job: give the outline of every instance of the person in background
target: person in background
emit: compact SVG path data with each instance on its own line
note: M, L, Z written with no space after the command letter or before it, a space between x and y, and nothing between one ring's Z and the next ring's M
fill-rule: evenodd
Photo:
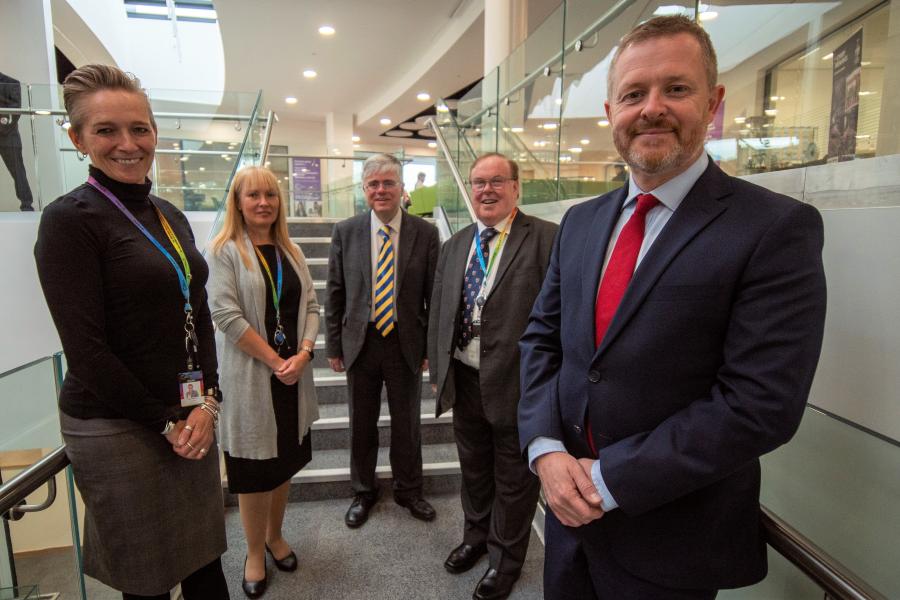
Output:
M266 552L270 553L278 570L291 572L297 568L297 556L283 536L282 529L291 477L311 461L310 425L319 417L311 363L319 322L319 307L307 263L299 247L290 240L281 193L275 176L268 168L248 167L237 173L227 196L224 228L211 242L209 291L212 317L217 327L217 339L221 364L221 388L229 400L222 412L220 435L230 492L238 495L241 518L248 544L241 587L249 598L259 598L267 588Z
M20 202L20 211L33 211L33 197L28 183L22 151L22 142L18 127L20 115L0 112L0 155L14 181L16 195ZM21 108L21 89L20 82L14 78L0 72L0 107L7 108Z
M401 161L391 155L379 154L368 157L363 166L363 187L370 210L335 225L330 248L326 296L326 351L331 368L336 372L347 372L351 434L351 484L355 497L345 516L345 524L353 529L364 524L379 496L376 472L379 438L377 423L380 413L382 388L386 386L391 422L390 458L394 500L419 520L430 521L436 517L433 507L422 497L422 460L420 426L422 372L427 369L426 344L429 305L439 248L438 231L432 224L399 209L403 190Z
M725 174L703 150L707 129L724 97L711 40L700 24L681 16L665 16L647 20L622 38L609 68L607 112L617 150L631 168L627 186L570 208L562 220L547 274L521 342L522 397L519 406L519 440L542 484L547 503L544 593L547 600L601 598L712 599L719 589L752 585L766 574L766 542L759 508L760 456L789 441L801 421L820 353L826 308L822 217L814 207Z
M425 183L426 174L423 172L418 172L416 183L414 185L414 191L426 186Z
M229 597L220 559L226 548L222 492L214 433L220 402L214 337L205 287L209 269L195 245L187 218L171 204L151 194L147 174L154 158L158 130L147 98L136 79L114 67L90 64L73 71L63 83L64 100L71 124L68 134L76 149L90 157L88 181L48 205L43 212L34 251L40 283L67 357L68 369L59 397L61 429L78 488L85 503L83 572L122 592L123 599L168 599L179 582L185 600L221 600ZM188 376L203 389L202 400L180 402L181 379Z

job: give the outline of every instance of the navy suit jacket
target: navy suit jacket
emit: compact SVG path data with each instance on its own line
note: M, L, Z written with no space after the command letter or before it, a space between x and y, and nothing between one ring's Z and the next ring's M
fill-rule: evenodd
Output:
M789 440L799 425L819 355L823 331L826 292L822 261L823 225L817 209L727 175L711 162L641 261L599 349L594 346L594 307L603 259L626 194L623 188L571 208L562 221L545 281L520 344L522 395L518 414L522 450L538 435L560 439L574 457L590 456L584 429L587 414L604 480L620 507L589 525L571 530L586 544L607 544L624 568L644 579L673 588L726 588L751 584L766 575L765 542L759 515L760 456Z

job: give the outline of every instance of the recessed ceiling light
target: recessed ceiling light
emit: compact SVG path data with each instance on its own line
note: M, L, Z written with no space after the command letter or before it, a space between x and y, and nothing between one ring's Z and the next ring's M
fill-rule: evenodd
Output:
M597 121L597 125L601 127L608 127L610 123L609 122L608 120L604 119Z
M743 116L739 116L734 118L734 122L737 124L744 124L746 121L746 117Z
M557 123L553 122L543 123L543 128L546 130L553 130L557 129Z
M335 28L329 25L323 25L318 28L319 33L324 36L330 36L335 34Z
M210 145L214 144L213 143L213 141L209 140L207 140L206 139L205 144Z
M360 136L357 135L353 135L352 138L351 138L354 143L360 142Z
M576 154L579 153L580 153L584 150L580 147L573 147L568 149L570 153L571 152Z
M337 155L340 155L341 153L341 152L340 148L334 147L333 149L332 147L332 152Z
M437 146L436 142L428 142L427 146L430 148L436 148Z
M297 103L298 101L297 97L289 96L284 98L284 100L286 104L292 105Z
M310 79L314 78L317 76L317 72L315 70L311 69L305 69L302 74L305 78Z
M586 138L584 138L580 140L580 143L582 146L587 145L590 143L590 139Z
M173 149L174 148L179 148L179 143L177 142L172 142Z
M775 109L766 109L764 112L766 116L774 116L777 114L777 110Z
M444 104L442 104L436 107L437 112L445 113L449 112L449 108Z
M229 157L229 155L225 154L221 154L220 157L227 160Z
M391 119L386 117L382 117L379 121L381 125L386 126L391 124Z
M416 97L418 101L428 101L432 98L431 97L429 93L422 91L424 92L419 92Z
M205 171L205 167L201 166L198 170L202 172L203 171Z
M524 128L522 127L512 127L511 130L511 132L516 133L522 133L524 132Z

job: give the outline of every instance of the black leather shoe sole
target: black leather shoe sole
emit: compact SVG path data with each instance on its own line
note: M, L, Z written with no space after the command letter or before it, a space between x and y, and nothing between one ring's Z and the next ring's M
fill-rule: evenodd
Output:
M292 572L296 570L298 565L298 560L296 555L293 550L287 556L282 559L277 559L272 552L270 548L266 544L266 550L272 558L277 569L284 572Z
M259 581L248 581L244 575L242 575L242 589L247 597L253 599L261 597L265 592L267 588L267 577L265 577ZM246 571L246 565L247 559L245 556L244 569L244 574Z

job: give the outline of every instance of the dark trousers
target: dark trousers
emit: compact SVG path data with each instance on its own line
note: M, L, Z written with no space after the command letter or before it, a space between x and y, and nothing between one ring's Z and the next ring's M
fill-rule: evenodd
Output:
M514 414L510 424L492 423L486 418L482 402L490 402L490 398L482 399L479 382L479 371L454 360L453 365L456 388L456 399L453 408L454 431L462 473L461 501L465 518L464 542L473 546L487 542L490 566L503 573L519 574L525 559L540 488L539 479L531 473L519 450L519 438Z
M544 600L618 600L626 598L630 600L714 600L718 590L688 589L670 589L637 577L624 569L617 561L613 551L603 542L584 544L576 529L563 526L548 507L545 525ZM647 547L647 552L652 554L653 548Z
M422 370L411 371L403 357L396 329L384 338L371 323L367 329L366 340L361 352L347 372L350 399L349 408L351 435L351 484L355 494L376 495L378 490L375 474L379 444L378 421L380 415L382 386L386 386L391 425L390 460L395 498L409 498L422 496L422 462L420 428Z
M182 594L185 600L229 600L229 594L220 559L217 559L194 572L181 582ZM145 596L123 593L123 600L170 600L170 593L154 596Z
M27 179L22 153L22 145L20 136L18 131L14 129L5 135L0 135L0 156L14 181L16 195L20 202L20 210L32 210L33 201L32 194Z

